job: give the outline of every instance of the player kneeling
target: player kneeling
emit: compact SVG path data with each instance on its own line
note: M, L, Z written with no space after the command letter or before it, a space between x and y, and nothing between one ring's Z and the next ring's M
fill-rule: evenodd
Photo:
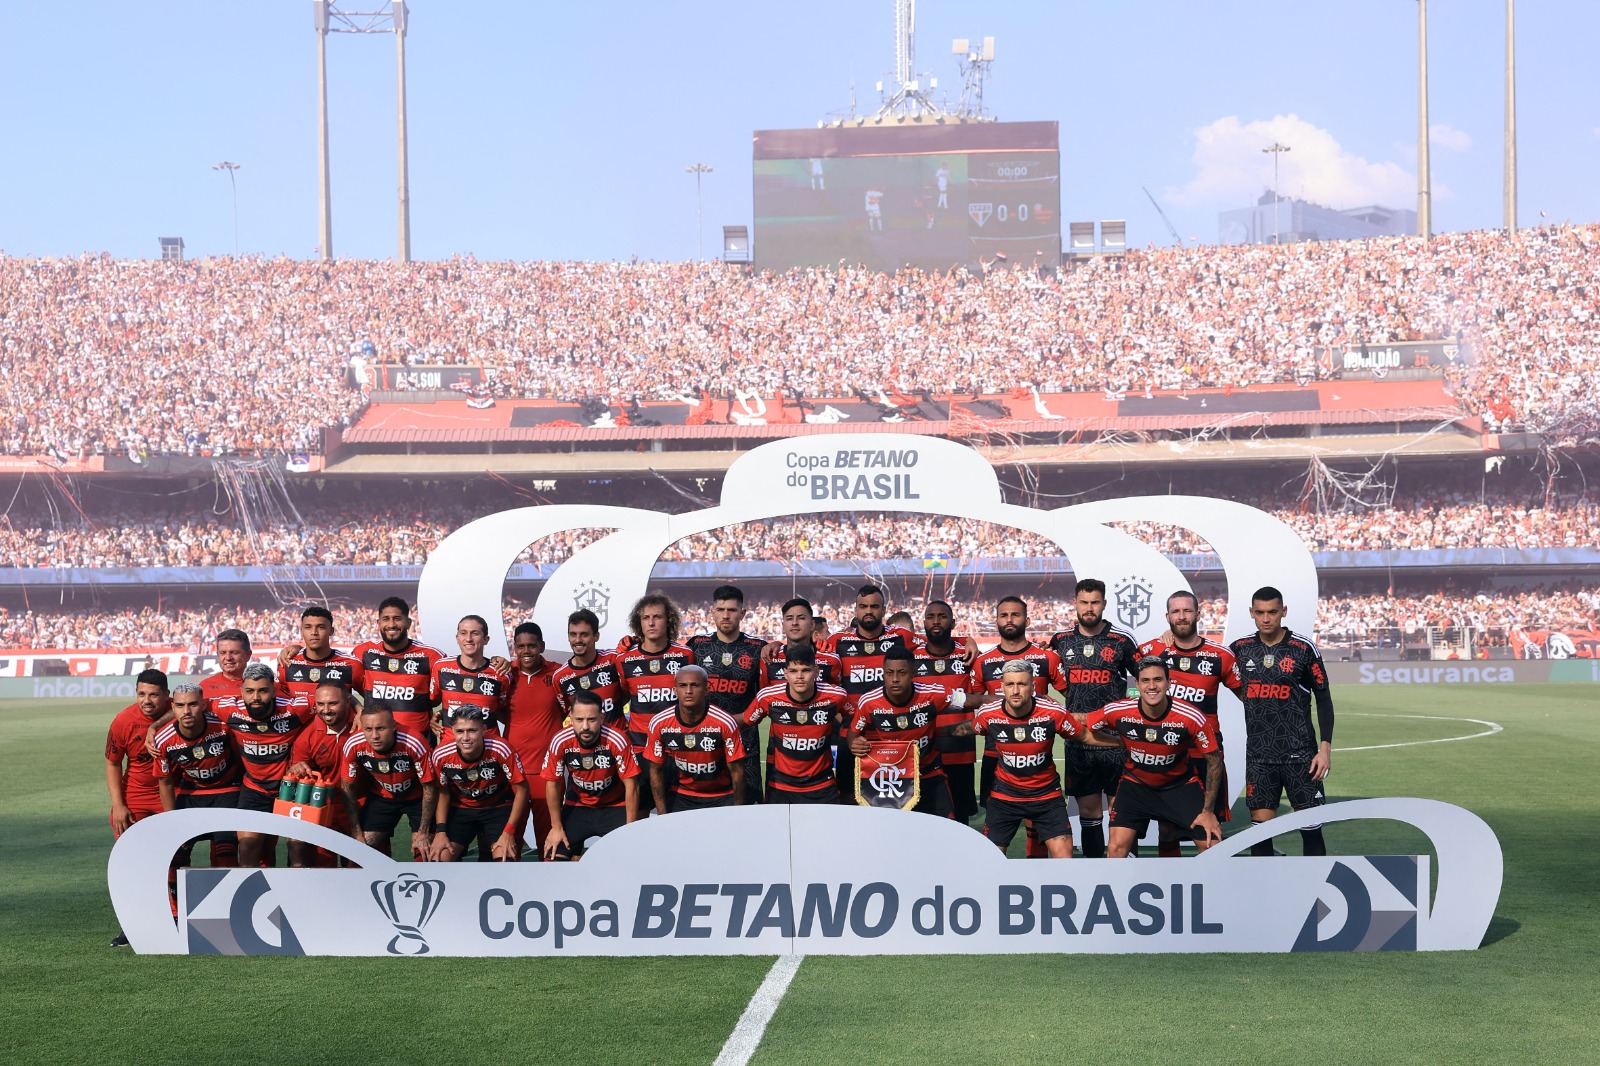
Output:
M433 776L438 788L435 835L430 857L436 861L460 861L469 845L477 842L480 861L520 861L519 829L527 819L529 790L518 758L507 742L497 736L486 736L486 722L477 714L462 712L457 715L452 726L454 741L437 748L432 757Z
M590 690L577 690L571 698L570 727L554 736L545 757L541 777L545 784L545 799L550 815L550 828L543 842L543 857L548 861L578 860L592 841L639 817L638 777L641 772L626 734L605 726L602 699Z
M1108 858L1126 857L1153 819L1191 832L1200 851L1221 840L1221 831L1213 809L1222 776L1222 755L1201 711L1168 695L1169 675L1167 664L1160 657L1147 657L1138 661L1136 679L1139 697L1114 702L1086 716L1088 727L1119 739L1126 749L1125 765L1113 803ZM1203 789L1191 766L1191 757L1204 757L1206 780Z
M1061 781L1052 755L1056 736L1097 741L1087 736L1082 717L1072 715L1053 701L1036 695L1034 667L1025 658L1007 661L1001 671L1001 697L981 707L968 728L985 738L985 751L996 753L994 776L987 799L985 833L1004 853L1024 820L1030 820L1049 858L1070 858L1072 853L1071 827Z

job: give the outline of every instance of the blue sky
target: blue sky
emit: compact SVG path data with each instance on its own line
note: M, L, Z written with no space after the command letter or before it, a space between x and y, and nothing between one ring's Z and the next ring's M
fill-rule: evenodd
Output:
M715 167L703 184L706 249L718 248L721 224L751 222L751 130L807 126L847 104L852 78L863 109L876 104L873 83L893 64L892 5L886 0L554 4L415 0L408 43L413 249L416 258L684 259L695 255L694 161ZM926 0L918 6L918 66L957 86L951 38L995 36L998 55L986 100L1000 119L1061 122L1064 215L1071 219L1127 218L1131 244L1170 241L1140 187L1150 187L1185 237L1215 240L1217 210L1243 205L1271 183L1271 160L1258 149L1275 138L1296 149L1283 157L1282 189L1341 207L1373 202L1415 206L1416 114L1416 0L1053 2ZM0 249L11 255L155 256L158 235L182 235L192 256L229 253L232 243L228 181L211 163L237 160L241 250L308 257L317 243L315 44L310 0L81 2L70 4L12 3L0 6L0 86L8 103L6 167L0 168ZM1525 1L1518 9L1520 221L1600 219L1600 4L1585 0ZM1490 228L1501 224L1504 10L1502 0L1434 0L1429 13L1436 230ZM330 39L335 251L344 258L395 254L394 40L346 35Z

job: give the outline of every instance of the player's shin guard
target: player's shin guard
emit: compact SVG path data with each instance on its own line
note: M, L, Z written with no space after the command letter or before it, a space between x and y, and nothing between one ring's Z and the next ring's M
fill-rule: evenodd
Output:
M1106 854L1106 845L1102 817L1090 818L1080 816L1082 854L1086 858L1104 858Z
M226 868L238 867L238 851L236 842L226 842L220 843L213 841L210 846L210 852L209 863L212 868Z
M1025 858L1043 858L1048 857L1048 851L1038 838L1036 830L1031 820L1025 822L1026 845Z
M1180 841L1174 839L1172 840L1161 840L1158 845L1158 857L1171 858L1178 857L1182 857L1182 849Z
M1271 857L1274 853L1274 847L1271 838L1254 843L1251 847L1251 855L1257 857Z
M1307 856L1325 856L1327 853L1321 825L1317 825L1299 830L1302 840L1303 854Z

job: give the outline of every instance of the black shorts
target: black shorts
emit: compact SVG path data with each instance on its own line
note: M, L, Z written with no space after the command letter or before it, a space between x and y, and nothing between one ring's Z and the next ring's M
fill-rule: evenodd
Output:
M1064 744L1064 778L1067 794L1075 798L1093 796L1101 794L1115 795L1123 772L1125 757L1123 747L1094 746L1070 740Z
M1212 812L1220 822L1231 821L1232 815L1226 766L1224 762L1220 767L1220 781ZM1206 762L1204 758L1195 759L1191 758L1190 765L1197 779L1204 785L1206 773Z
M830 782L826 787L808 791L796 791L788 790L768 784L765 801L769 804L790 804L795 805L818 804L839 804L839 795L836 784Z
M626 824L626 809L623 805L607 806L564 806L562 808L562 824L567 840L566 844L557 846L554 857L558 860L568 860L583 855L592 839L602 837Z
M741 763L744 772L745 804L758 804L762 802L762 769L761 765L759 731L758 727L745 727L741 726L741 742L745 749L745 756Z
M979 809L974 795L976 765L972 763L961 763L955 764L945 763L945 774L951 794L955 819L968 822Z
M471 808L454 805L450 808L445 831L451 843L464 846L479 840L485 853L480 855L480 861L488 861L487 849L505 832L512 807L509 803L486 808Z
M1190 827L1204 809L1204 790L1198 782L1190 780L1177 785L1154 788L1136 780L1124 778L1116 792L1111 806L1111 827L1132 829L1139 838L1144 835L1152 819L1177 827L1180 835L1187 833L1197 840L1205 840L1205 830Z
M981 757L981 765L978 784L978 805L986 805L991 792L998 762L998 756L994 752L986 750Z
M239 809L238 791L232 790L225 792L204 793L200 794L178 792L175 797L175 810L193 809ZM207 834L194 839L199 840L208 840L215 844L235 844L237 840L236 832L226 831Z
M919 800L914 809L917 813L923 813L945 818L954 818L954 807L948 782L943 774L930 778L920 780Z
M237 809L273 814L274 803L277 797L275 793L266 793L244 784L239 790L236 803Z
M1322 783L1312 780L1310 768L1311 758L1282 763L1246 763L1246 808L1253 810L1275 810L1285 793L1292 809L1299 810L1324 805L1325 797Z
M402 815L406 816L413 835L420 829L422 808L420 794L417 798L407 801L396 801L380 794L370 796L362 807L360 816L361 830L387 836L392 835Z
M679 792L674 792L669 796L668 807L669 813L700 810L733 806L733 795L714 797L702 797L690 795Z
M1064 797L1059 796L1046 800L1022 802L1008 800L991 795L987 804L985 831L991 842L1003 849L1009 846L1023 820L1030 820L1038 840L1044 841L1061 836L1071 837L1071 826Z

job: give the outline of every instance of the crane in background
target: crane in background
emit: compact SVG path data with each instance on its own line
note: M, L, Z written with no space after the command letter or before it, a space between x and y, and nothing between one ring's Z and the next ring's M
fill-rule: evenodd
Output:
M1154 197L1146 187L1142 187L1173 239L1176 246L1183 247L1183 241L1179 233Z

